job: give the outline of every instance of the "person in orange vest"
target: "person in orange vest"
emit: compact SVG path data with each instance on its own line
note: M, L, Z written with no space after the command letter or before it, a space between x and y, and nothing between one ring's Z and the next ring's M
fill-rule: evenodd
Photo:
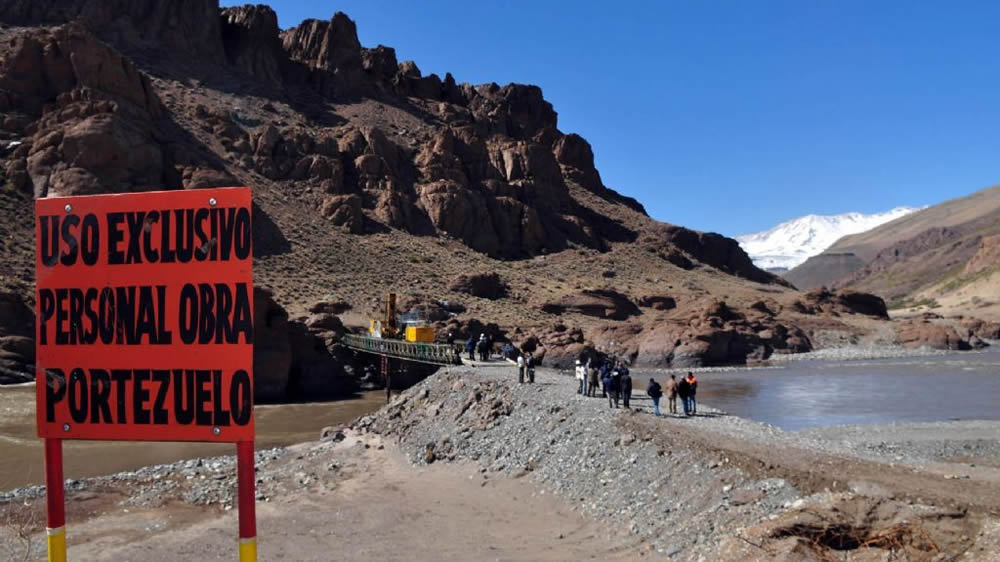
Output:
M689 409L691 415L696 415L696 394L698 382L697 378L693 374L692 372L689 372L686 379L689 387L688 394Z

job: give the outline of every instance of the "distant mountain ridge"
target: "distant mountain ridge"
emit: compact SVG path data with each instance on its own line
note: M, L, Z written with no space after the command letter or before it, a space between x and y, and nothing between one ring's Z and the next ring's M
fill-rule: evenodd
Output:
M903 311L920 309L920 304L940 314L974 314L983 318L1000 318L1000 186L994 186L966 196L945 201L864 232L843 237L818 255L785 274L784 278L802 290L824 286L872 292L885 299L890 307Z
M866 231L911 213L920 209L903 206L882 213L868 214L852 212L835 215L821 215L811 214L784 222L768 230L736 236L736 239L758 267L770 270L786 270L796 267L811 257L821 253L842 237Z

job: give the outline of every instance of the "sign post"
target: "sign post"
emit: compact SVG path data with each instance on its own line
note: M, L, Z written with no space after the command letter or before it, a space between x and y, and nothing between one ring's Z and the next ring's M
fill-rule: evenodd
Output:
M38 435L45 440L48 548L50 561L66 561L65 509L62 464L63 439L231 442L237 444L240 561L256 560L254 470L252 212L249 188L217 189L40 199L36 203L36 390Z

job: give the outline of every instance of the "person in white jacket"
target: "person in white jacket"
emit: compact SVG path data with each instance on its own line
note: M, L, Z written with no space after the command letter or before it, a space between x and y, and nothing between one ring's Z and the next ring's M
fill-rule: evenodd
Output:
M518 383L524 383L525 374L526 368L526 363L525 358L523 352L517 356L518 378Z
M576 364L575 371L576 377L579 382L578 394L586 395L587 390L586 385L587 387L587 370L585 364L584 366L578 358Z

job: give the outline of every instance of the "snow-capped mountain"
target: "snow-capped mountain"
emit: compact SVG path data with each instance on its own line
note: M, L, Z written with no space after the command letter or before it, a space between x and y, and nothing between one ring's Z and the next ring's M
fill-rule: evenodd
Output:
M898 207L886 212L874 214L865 214L854 212L836 215L817 215L811 214L784 222L766 231L741 235L734 237L749 255L757 266L766 269L790 269L800 264L810 257L819 254L843 236L863 232L920 209L908 207Z

